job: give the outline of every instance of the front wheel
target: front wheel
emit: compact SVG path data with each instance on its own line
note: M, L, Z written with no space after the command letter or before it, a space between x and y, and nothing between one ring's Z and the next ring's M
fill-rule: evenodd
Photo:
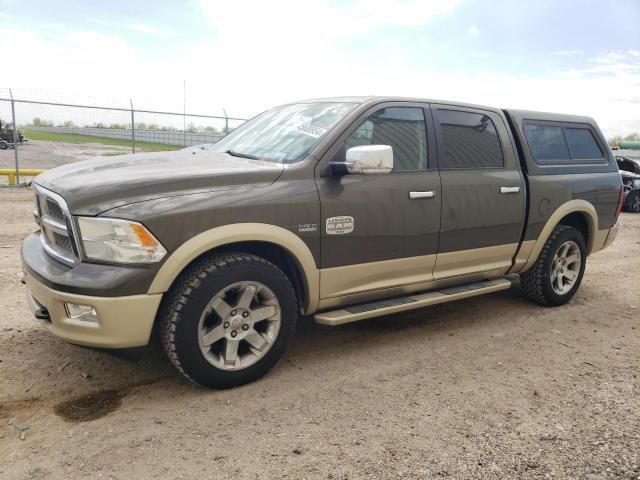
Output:
M197 262L186 270L170 291L168 299L163 305L160 316L163 346L172 363L186 376L196 383L212 388L229 388L253 381L267 373L280 359L293 335L297 316L297 303L294 291L287 277L277 266L257 256L241 253L233 253L209 257Z
M531 269L520 275L522 287L526 296L530 299L542 305L557 306L567 303L574 296L580 285L583 277L586 264L586 245L583 235L575 228L564 225L558 225L554 230L545 244L536 262Z

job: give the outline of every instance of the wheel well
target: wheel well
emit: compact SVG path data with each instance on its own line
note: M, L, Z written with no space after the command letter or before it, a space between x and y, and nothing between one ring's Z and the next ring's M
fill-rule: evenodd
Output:
M563 225L570 226L577 229L583 236L586 245L589 245L590 236L589 231L589 223L584 213L578 212L572 212L560 220L559 224Z
M260 257L272 263L282 270L289 279L295 291L299 307L304 309L307 299L307 294L301 270L293 255L281 246L273 243L261 241L247 241L228 244L210 250L201 256L227 252L238 252L249 253Z

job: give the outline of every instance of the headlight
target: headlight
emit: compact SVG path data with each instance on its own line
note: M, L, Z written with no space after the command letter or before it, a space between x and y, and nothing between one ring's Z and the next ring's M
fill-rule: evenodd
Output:
M167 253L165 249L155 237L140 223L126 220L105 218L78 217L81 238L85 254L88 259L120 263L151 263L160 261Z

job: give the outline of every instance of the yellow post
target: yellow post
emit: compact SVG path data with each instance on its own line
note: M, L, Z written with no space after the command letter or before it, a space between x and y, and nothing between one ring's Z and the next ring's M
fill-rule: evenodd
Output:
M0 176L8 176L8 185L16 185L16 169L0 169ZM20 176L30 177L34 177L44 172L46 170L34 169L19 169L18 172Z

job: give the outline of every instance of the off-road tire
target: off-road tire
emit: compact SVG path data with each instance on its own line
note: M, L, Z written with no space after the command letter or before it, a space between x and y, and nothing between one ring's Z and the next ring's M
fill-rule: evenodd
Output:
M0 142L0 150L4 150L8 149L8 143L6 141L2 140Z
M574 296L580 285L585 271L587 252L586 243L582 234L575 228L564 225L558 225L553 231L544 246L535 264L527 271L519 275L522 290L528 299L545 306L558 306L567 303ZM551 283L551 274L553 257L562 245L571 239L578 245L581 256L581 263L579 273L574 285L567 293L560 295L553 290Z
M624 206L624 210L628 212L636 213L640 213L640 190L633 190L628 193L625 199Z
M265 375L282 357L293 336L298 313L296 295L288 278L279 268L267 260L251 254L238 252L214 255L198 260L186 269L178 278L164 299L159 313L160 335L164 350L172 363L181 373L195 383L212 388L230 388L251 382ZM254 364L242 369L234 370L224 370L216 367L206 360L199 347L198 340L198 323L202 314L212 295L229 285L242 281L253 281L260 282L271 289L279 301L281 312L280 328L276 339L268 352Z

